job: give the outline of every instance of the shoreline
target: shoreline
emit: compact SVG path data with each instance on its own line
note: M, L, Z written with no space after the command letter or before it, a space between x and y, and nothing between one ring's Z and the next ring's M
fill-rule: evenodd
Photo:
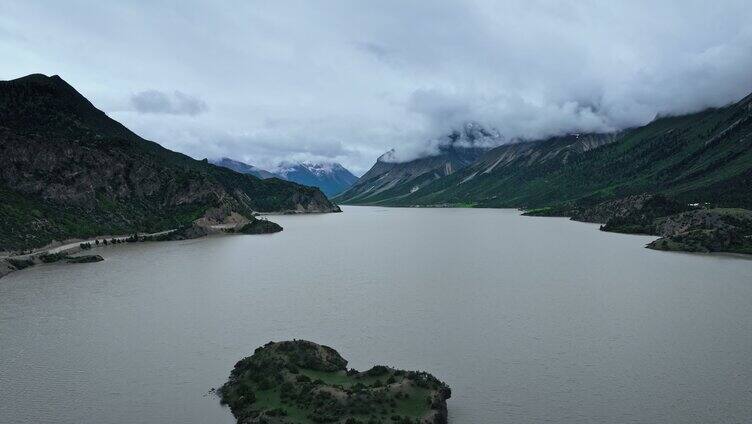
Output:
M16 255L8 254L0 255L0 278L14 272L18 271L44 263L42 257L49 255L73 255L85 251L89 251L95 248L106 246L112 244L126 243L132 240L134 234L128 235L113 236L109 235L85 239L69 239L64 241L59 244L53 242L44 247L36 249L31 252ZM155 233L136 233L137 237L156 237L169 234L178 230L176 228ZM25 262L29 265L19 268L13 265L14 261ZM102 243L96 244L100 241L105 241L107 244ZM82 247L87 244L90 247Z
M421 209L458 209L513 210L519 213L520 216L535 218L559 218L579 223L599 226L598 230L610 234L616 234L654 237L653 243L667 237L654 234L603 230L604 222L591 221L576 219L570 214L527 214L528 210L518 207L492 207L484 206L480 207L470 206L452 206L452 204L422 205L413 205L409 206L397 205L393 206L369 204L343 204L343 206L354 207L408 208ZM715 251L669 250L659 249L650 247L651 242L643 246L643 248L666 253L691 254L697 256L705 256L726 257L732 259L752 260L752 253L748 253L722 250Z
M0 252L0 278L13 272L18 271L44 263L63 261L71 262L76 259L70 256L99 247L114 244L153 241L167 241L187 239L195 239L223 233L256 234L272 233L283 230L277 225L278 229L263 228L254 232L244 232L240 230L250 222L254 222L244 218L236 221L217 223L194 221L191 226L184 228L175 228L152 233L136 233L125 235L108 235L92 237L81 239L69 239L62 241L53 241L45 246L22 253L15 253L6 251ZM267 222L265 218L255 219L255 222ZM294 215L315 213L299 211ZM281 211L278 215L291 214L287 211ZM103 260L100 258L91 262ZM341 209L337 208L337 212L341 212ZM58 256L53 259L49 256ZM262 214L254 214L255 217Z
M91 243L93 248L97 240L106 240L109 242L112 240L117 240L117 242L125 241L135 234L127 235L104 235L83 239L68 239L61 242L53 242L43 247L35 249L27 253L16 254L0 253L0 260L5 259L27 259L30 257L40 256L45 254L68 253L76 253L81 250L80 244ZM150 237L168 234L178 229L172 229L154 233L134 233L139 237ZM72 251L76 249L78 247L78 251Z
M247 221L207 225L194 225L190 228L199 228L197 233L185 235L181 228L176 228L153 233L136 233L128 235L121 235L115 236L109 235L83 239L69 239L62 242L53 242L44 247L35 249L31 252L18 254L0 254L0 278L14 272L49 262L44 260L46 256L60 256L51 262L69 260L76 257L71 256L85 251L88 252L99 247L123 243L128 243L158 241L174 241L186 239L197 239L227 233L238 233L239 229L248 223ZM180 238L171 239L161 238L176 233ZM263 233L245 233L248 234L264 234Z

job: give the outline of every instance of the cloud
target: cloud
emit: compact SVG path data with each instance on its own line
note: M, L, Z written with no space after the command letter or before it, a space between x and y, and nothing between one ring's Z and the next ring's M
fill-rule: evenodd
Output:
M653 2L580 0L554 2L519 0L399 1L360 2L332 0L324 11L314 2L271 2L260 8L252 2L228 0L221 8L209 2L186 0L180 10L165 2L70 1L65 3L6 0L0 22L5 33L25 35L22 40L0 35L0 75L10 78L36 72L60 75L101 108L147 138L197 158L220 154L262 164L303 156L334 159L357 171L368 169L379 155L393 148L401 158L434 153L441 138L470 120L499 131L506 141L575 132L606 131L644 124L658 115L680 114L734 102L752 91L752 13L748 0L725 0L712 7L700 0L657 0ZM173 92L176 86L200 94L199 98Z
M365 173L377 156L382 153L381 149L368 146L368 141L375 137L383 137L384 127L377 133L370 132L368 124L361 130L349 121L333 119L324 121L289 120L275 121L257 126L253 131L220 126L184 115L166 115L144 114L133 111L124 110L110 114L113 118L125 123L139 135L150 140L159 140L160 144L170 149L182 152L190 152L195 159L228 157L246 162L267 170L273 169L282 161L335 162L347 164L348 169L357 175ZM391 140L399 140L400 135L395 128ZM340 134L352 134L345 138L340 138Z
M382 61L386 61L392 52L391 50L383 46L373 42L356 42L355 45L358 49L375 58Z
M185 115L194 116L205 112L208 108L205 102L200 99L178 91L167 93L156 90L148 90L134 94L131 98L131 103L137 112L142 113L162 114Z
M606 113L596 110L593 104L582 104L573 100L560 103L534 102L518 95L468 95L464 93L446 93L433 90L417 90L412 94L408 103L408 110L421 116L429 122L430 127L443 132L445 128L460 129L468 122L477 122L495 130L503 128L504 140L525 139L536 139L558 134L576 131L581 132L608 132L616 129Z

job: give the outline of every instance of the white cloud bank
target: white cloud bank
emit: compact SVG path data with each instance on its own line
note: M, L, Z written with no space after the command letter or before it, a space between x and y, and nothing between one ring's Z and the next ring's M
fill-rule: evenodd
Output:
M167 93L157 90L147 90L134 94L130 99L132 104L136 111L143 113L186 115L194 116L207 111L207 104L202 100L196 97L177 91L171 93Z
M679 114L732 102L752 91L752 9L747 0L707 1L459 1L338 1L230 2L216 3L193 1L170 4L156 2L82 1L59 2L6 0L0 6L0 74L4 80L35 72L59 74L104 110L144 136L195 157L230 156L262 166L288 159L337 159L356 172L364 172L380 154L393 147L403 152L425 153L425 143L470 120L500 130L508 141L516 137L534 138L574 131L603 131L644 124L659 114ZM182 100L173 90L191 94Z

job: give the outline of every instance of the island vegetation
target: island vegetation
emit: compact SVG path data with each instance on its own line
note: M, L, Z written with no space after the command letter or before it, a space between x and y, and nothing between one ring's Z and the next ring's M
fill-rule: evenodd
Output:
M233 369L227 382L216 391L222 404L228 405L239 424L281 423L319 423L370 424L382 423L439 424L447 422L446 401L452 393L447 385L426 372L405 371L383 366L376 366L367 371L361 372L347 368L347 361L332 348L303 340L294 341L272 342L256 349L253 355L239 361Z
M259 219L257 218L246 224L236 229L235 232L243 234L267 234L279 232L283 230L283 229L280 225L268 220L264 219Z

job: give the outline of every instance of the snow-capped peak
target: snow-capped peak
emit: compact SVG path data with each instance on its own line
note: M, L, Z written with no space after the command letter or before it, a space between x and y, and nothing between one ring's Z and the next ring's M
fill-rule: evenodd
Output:
M277 173L285 176L291 172L298 170L304 169L318 176L329 175L339 171L344 170L344 167L338 163L334 162L321 162L299 161L297 162L284 162L280 163L277 169Z

